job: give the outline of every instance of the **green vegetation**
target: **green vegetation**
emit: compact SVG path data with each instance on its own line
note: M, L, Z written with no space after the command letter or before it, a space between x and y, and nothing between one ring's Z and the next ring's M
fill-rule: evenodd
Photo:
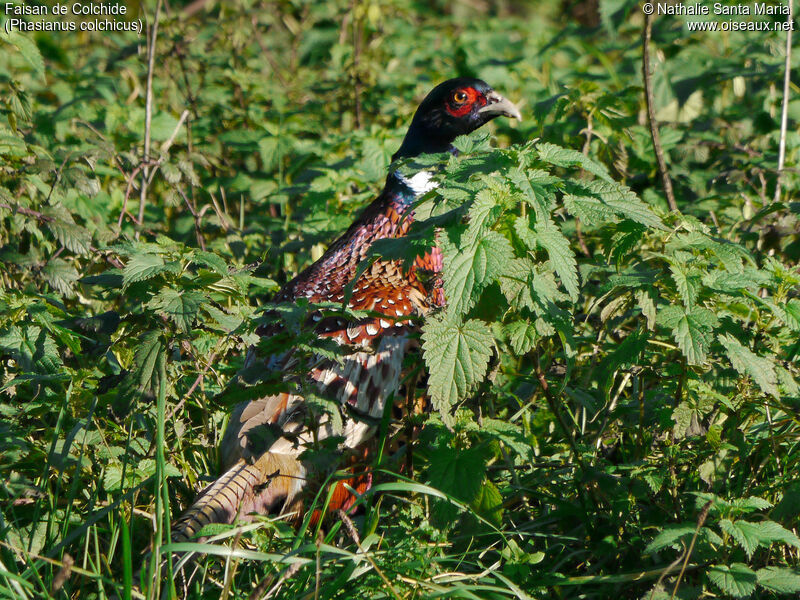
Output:
M197 598L621 598L771 597L800 592L800 270L798 89L790 85L785 169L776 195L786 34L760 32L688 33L684 17L655 17L651 50L655 109L679 212L669 211L649 130L641 75L643 14L630 0L601 0L597 26L580 26L569 9L546 3L360 1L241 2L209 3L192 15L172 2L160 11L152 79L153 113L147 121L148 40L129 33L0 33L0 256L0 596L11 597L126 598L139 595L133 580L147 548L168 545L169 521L218 473L216 449L232 406L264 389L226 388L253 343L259 309L280 285L313 261L376 194L417 103L436 82L457 75L479 76L521 106L522 123L500 122L459 141L460 157L432 157L441 186L427 196L409 240L376 245L375 253L407 260L436 236L444 251L447 309L425 321L416 366L427 370L432 414L410 417L420 429L410 472L388 451L375 460L376 480L351 523L334 518L298 530L266 517L242 528L216 527L212 545L189 592ZM320 349L313 335L302 331L261 345ZM138 13L131 15L152 25L155 2Z

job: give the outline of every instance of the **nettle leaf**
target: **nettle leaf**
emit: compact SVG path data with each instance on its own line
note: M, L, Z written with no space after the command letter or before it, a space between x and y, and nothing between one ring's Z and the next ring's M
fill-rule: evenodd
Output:
M578 286L577 263L568 241L552 221L536 222L534 225L531 218L517 217L514 223L515 232L520 239L530 249L542 248L547 251L551 266L559 276L573 301L577 300L579 291ZM549 299L555 299L557 293L548 293L544 295Z
M683 546L677 542L683 540L684 544L688 545L688 540L693 536L696 529L696 524L692 523L683 523L685 524L667 526L648 544L644 551L645 554L650 554L661 550L670 547L680 550ZM715 533L707 527L702 527L698 534L698 538L707 540L711 543L717 545L722 544L723 540Z
M619 216L629 220L654 229L667 230L660 218L629 188L623 184L617 182L596 180L578 182L572 179L567 186L567 190L571 193L580 196L593 196L597 198L606 206Z
M721 519L719 523L720 529L725 533L731 536L736 542L745 552L750 559L753 553L761 544L762 538L759 529L758 524L750 523L746 521L732 521L728 519Z
M469 219L469 227L466 234L467 238L471 240L481 236L493 226L504 212L510 195L510 190L504 187L500 188L496 187L492 189L486 187L477 193L468 213Z
M553 165L567 168L572 167L579 167L588 172L606 181L612 181L612 180L605 166L600 163L596 162L587 156L575 150L561 147L550 143L543 142L536 145L536 149L539 159Z
M75 267L64 259L57 258L49 261L43 268L41 272L43 277L52 288L64 296L70 298L75 295L73 287L80 277Z
M500 419L493 419L488 417L484 417L480 426L480 434L488 438L498 440L518 454L529 459L533 457L533 449L530 442L523 432L521 428L513 423Z
M56 343L46 331L35 325L21 326L14 325L0 335L0 352L10 354L23 370L44 373L54 373L61 367L62 363Z
M686 307L690 307L696 304L701 286L701 276L697 269L689 268L677 263L670 263L670 271L678 291Z
M734 563L729 566L725 565L718 565L710 567L707 572L709 579L723 592L737 598L746 597L750 595L755 591L757 580L757 574L745 565L741 563Z
M767 589L783 594L787 594L800 592L800 573L794 569L775 567L766 567L756 572L759 585Z
M509 241L497 232L492 231L475 240L465 248L459 248L444 235L442 241L444 287L450 310L455 314L463 314L474 305L483 289L498 278L503 271L505 265L513 259L513 250Z
M766 544L776 542L780 542L792 546L796 548L800 548L800 539L796 534L773 521L765 521L754 524L759 532L761 543Z
M197 251L192 258L192 262L209 268L221 276L226 276L228 273L228 268L225 260L221 257L211 252L203 251Z
M147 253L134 254L123 269L123 289L135 282L147 280L163 272L175 272L179 270L176 264L172 263L166 263L160 255Z
M526 173L518 169L513 169L506 175L522 193L528 204L534 209L535 217L536 221L545 221L550 219L550 215L555 206L555 195L552 189L548 189L549 186L534 181L531 176L535 176L540 172L534 171Z
M596 197L582 195L568 194L564 195L563 199L564 207L569 213L578 218L584 223L589 226L596 226L605 223L617 221L616 211Z
M733 366L742 376L751 376L763 392L777 398L781 397L777 385L777 376L773 362L757 355L740 343L736 338L729 334L718 336L719 341L723 346Z
M33 69L36 76L44 83L45 77L45 65L41 53L32 36L26 35L20 32L12 30L5 32L4 41L16 47L16 48L30 65Z
M71 251L80 254L86 254L90 251L91 245L91 234L84 228L72 222L56 218L46 222L48 228L62 245Z
M472 506L477 512L491 523L498 527L501 525L503 513L503 498L497 486L488 479L485 479L479 493L477 499L473 501Z
M526 320L517 320L505 326L505 330L508 337L509 344L513 350L518 355L522 355L527 353L534 347L539 336L534 325Z
M164 288L148 302L148 306L173 321L181 331L188 332L197 316L200 307L206 300L203 294L195 291L179 291L169 288Z
M671 305L660 310L657 314L657 322L671 329L673 337L690 365L701 365L706 359L711 340L711 333L718 324L718 319L713 312L705 308L695 307L688 310L683 307Z
M479 446L466 449L456 449L445 446L439 446L431 455L428 476L431 485L451 496L466 503L471 503L477 499L485 476L486 464L489 454L484 446Z
M533 308L535 303L532 294L532 280L535 269L532 261L527 258L513 258L506 266L504 272L499 279L501 290L504 295L515 309L519 310L523 308Z
M541 223L536 223L536 239L539 245L547 251L551 264L563 283L572 301L577 302L579 295L579 285L575 253L571 250L569 241L553 223Z
M493 338L488 326L482 321L474 319L462 323L451 317L449 311L445 314L434 316L426 321L422 334L424 359L430 373L428 384L434 408L439 411L445 421L449 421L449 409L460 400L484 378L492 350Z
M166 349L159 330L151 330L142 335L136 348L132 365L125 378L123 385L122 394L138 392L148 396L156 396L161 382L161 373L163 373L166 360Z

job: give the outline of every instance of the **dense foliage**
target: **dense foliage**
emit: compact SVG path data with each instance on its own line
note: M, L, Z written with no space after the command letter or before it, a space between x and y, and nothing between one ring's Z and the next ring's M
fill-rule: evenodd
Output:
M424 157L442 185L424 198L409 239L376 244L375 254L408 260L435 240L443 248L447 309L426 319L411 378L432 397L432 413L406 417L418 430L412 460L381 452L374 465L378 475L352 523L334 518L296 530L267 517L243 528L216 527L212 541L251 549L204 548L213 555L202 559L193 597L367 598L624 598L767 597L800 591L800 387L800 242L797 203L800 100L790 101L785 170L776 196L785 36L761 32L688 34L683 17L654 20L653 85L661 138L680 211L668 210L647 123L641 73L643 17L637 4L624 0L601 0L596 24L582 25L593 4L513 6L500 2L252 2L248 1L162 8L152 74L153 112L147 119L148 39L130 34L0 34L3 121L0 125L0 594L12 597L131 597L143 551L168 544L168 523L218 471L215 453L230 409L275 382L226 388L253 343L266 353L284 347L333 352L300 327L259 343L254 326L271 293L319 255L377 193L417 101L437 82L455 75L479 76L522 107L522 124L502 123L457 141L461 155ZM282 313L295 326L308 306ZM380 432L387 448L392 430L387 417ZM138 17L153 21L153 2Z

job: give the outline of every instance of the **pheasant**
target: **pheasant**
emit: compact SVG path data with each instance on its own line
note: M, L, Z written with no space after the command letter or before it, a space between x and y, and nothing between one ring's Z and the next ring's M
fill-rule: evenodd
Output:
M445 302L440 276L443 255L434 246L405 272L399 261L375 260L359 275L358 268L377 239L404 237L414 219L414 201L437 185L425 170L408 177L395 170L388 174L383 191L322 257L285 285L272 301L286 304L304 298L313 303L347 301L350 310L371 312L368 318L349 319L311 314L315 334L348 348L348 353L339 362L322 356L315 358L303 383L317 394L337 400L343 410L343 430L336 431L329 415L312 412L300 392L283 392L255 400L235 408L221 445L224 474L200 494L194 503L173 526L172 541L192 539L207 523L230 523L254 513L303 515L303 501L316 492L328 473L303 455L305 450L338 434L338 458L349 455L351 462L366 459L387 403L400 389L403 358L412 343L413 317L427 314ZM471 132L499 115L520 119L519 109L480 79L456 78L437 85L420 104L394 160L427 153L456 152L452 144L457 136ZM346 481L337 482L327 509L349 511L356 498L348 489L363 493L371 484L371 474L365 470ZM261 362L251 354L245 364L288 372L298 361L292 352ZM262 326L260 335L271 335L276 330Z

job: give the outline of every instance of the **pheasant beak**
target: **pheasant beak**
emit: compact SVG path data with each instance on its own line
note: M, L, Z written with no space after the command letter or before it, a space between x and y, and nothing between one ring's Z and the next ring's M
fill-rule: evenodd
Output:
M478 112L486 114L492 117L502 115L519 120L521 120L521 115L517 107L511 102L493 90L486 95L487 103L484 107L480 108Z

